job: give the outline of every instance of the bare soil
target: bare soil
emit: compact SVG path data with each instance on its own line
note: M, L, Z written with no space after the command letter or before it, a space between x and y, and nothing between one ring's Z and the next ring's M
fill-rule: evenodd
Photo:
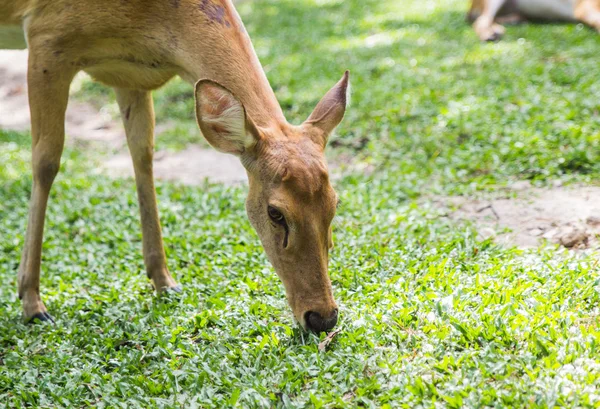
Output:
M115 177L133 177L132 162L126 150L126 140L122 124L108 113L103 113L90 104L71 98L67 111L65 125L68 143L73 143L78 141L97 142L106 148L106 151L119 151L116 155L108 155L103 161L104 165L101 171ZM232 184L246 181L246 174L244 169L236 158L210 149L206 149L196 145L190 145L185 150L178 152L158 151L155 156L155 172L157 178L194 185L203 183L207 179L211 181ZM0 128L21 131L30 130L30 115L28 103L26 75L27 63L27 50L0 50ZM165 130L165 125L158 125L157 131Z
M536 188L524 181L515 183L507 192L505 196L491 200L475 200L464 197L450 197L433 199L436 206L442 208L447 216L454 220L467 221L472 222L481 238L489 238L502 245L526 248L535 247L544 243L557 244L570 249L596 248L600 246L598 238L600 231L600 187L592 186L557 186L550 188Z
M13 130L24 131L30 129L30 115L27 92L27 50L0 50L0 128ZM86 141L99 141L104 142L111 147L116 147L124 145L125 137L123 128L119 122L115 121L107 114L103 114L89 104L70 99L67 111L65 127L67 135L76 139Z

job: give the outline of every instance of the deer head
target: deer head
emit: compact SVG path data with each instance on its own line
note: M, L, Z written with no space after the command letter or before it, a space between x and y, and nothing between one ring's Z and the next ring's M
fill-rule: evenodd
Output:
M287 123L266 127L259 127L236 96L231 91L210 80L200 80L195 87L197 120L202 133L209 143L218 150L238 156L247 171L249 183L249 192L246 203L247 214L260 239L268 257L285 287L287 298L296 319L304 328L319 332L333 328L337 322L338 312L328 273L328 254L333 245L331 224L335 214L338 198L331 184L324 153L328 137L345 115L349 77L347 71L341 80L323 97L307 120L298 127Z

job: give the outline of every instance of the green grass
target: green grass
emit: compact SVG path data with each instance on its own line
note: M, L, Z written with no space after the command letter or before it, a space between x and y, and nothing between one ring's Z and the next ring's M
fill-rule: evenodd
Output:
M566 25L509 27L502 43L481 45L464 21L465 1L261 0L241 4L240 11L275 90L291 122L299 123L346 68L352 71L353 101L345 121L331 142L331 154L374 166L372 174L355 172L335 183L343 202L335 222L335 243L330 272L341 311L341 332L325 353L317 350L318 337L299 331L294 324L281 286L244 214L244 189L211 185L195 188L159 183L158 194L170 269L185 289L183 295L157 300L143 272L140 231L134 183L90 174L91 153L68 149L49 205L41 287L45 303L57 319L57 325L23 326L16 291L16 272L23 240L30 184L28 135L0 131L0 359L0 403L10 407L201 407L320 408L597 407L600 403L600 333L598 326L600 280L596 252L564 253L548 247L528 251L500 248L487 241L479 242L471 228L448 220L425 199L432 194L488 194L517 179L530 179L541 186L556 179L594 183L600 179L599 142L600 112L597 54L600 38L589 29ZM176 149L193 140L191 90L176 81L155 94L158 119L175 121L182 127L158 143ZM94 95L107 91L87 83L83 92Z

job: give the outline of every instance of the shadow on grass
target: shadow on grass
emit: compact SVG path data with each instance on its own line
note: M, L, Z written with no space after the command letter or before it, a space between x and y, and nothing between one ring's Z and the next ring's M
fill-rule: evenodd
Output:
M382 163L387 160L413 162L411 166L434 172L441 167L464 170L469 174L489 174L501 166L511 173L518 169L528 175L547 174L549 166L557 169L551 172L589 173L590 154L585 154L583 146L590 146L590 130L580 132L575 125L589 123L590 110L582 106L593 100L595 84L594 63L599 37L578 25L550 24L541 25L529 24L508 27L506 37L498 44L480 43L458 2L448 1L431 11L424 5L398 5L389 2L348 0L343 2L265 1L241 8L244 20L280 102L290 122L299 123L305 119L319 99L346 69L351 70L351 81L354 85L352 103L332 145L353 152L362 151L364 155ZM579 103L580 108L569 111L568 121L553 106L567 106ZM551 159L563 155L567 164L577 160L576 166L554 165ZM574 86L578 89L577 100L573 99Z

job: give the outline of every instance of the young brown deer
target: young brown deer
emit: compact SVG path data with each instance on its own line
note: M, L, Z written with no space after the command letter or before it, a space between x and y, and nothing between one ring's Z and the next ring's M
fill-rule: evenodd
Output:
M18 276L18 290L26 319L52 320L40 298L39 285L43 230L49 191L59 168L64 142L64 120L70 83L77 72L83 70L99 81L115 88L133 162L141 215L144 260L148 276L158 292L181 289L168 271L162 239L153 180L154 116L151 92L176 75L195 85L197 120L203 135L214 148L238 156L247 170L249 190L246 206L249 218L285 288L288 300L295 317L304 328L324 332L336 325L338 312L328 274L328 253L332 245L331 223L335 213L337 196L330 182L324 154L327 138L344 116L348 85L348 73L326 94L306 121L300 126L290 125L286 120L263 71L244 26L230 0L106 0L101 2L86 0L0 0L0 33L13 33L22 27L27 41L26 45L13 35L5 37L4 48L29 47L28 81L32 139L33 187L27 231Z
M505 30L501 23L505 22L510 23L520 22L529 19L547 21L582 22L600 31L600 0L472 0L471 7L467 17L473 24L476 33L482 41L497 41L503 36Z

